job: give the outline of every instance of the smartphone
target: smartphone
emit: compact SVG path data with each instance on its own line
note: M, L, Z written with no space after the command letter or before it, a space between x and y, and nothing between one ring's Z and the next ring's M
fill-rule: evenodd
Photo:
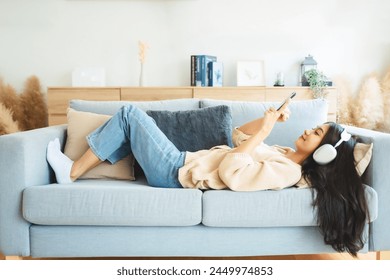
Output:
M279 107L277 110L278 112L284 104L290 99L294 98L296 94L296 92L292 92L289 97L287 97Z

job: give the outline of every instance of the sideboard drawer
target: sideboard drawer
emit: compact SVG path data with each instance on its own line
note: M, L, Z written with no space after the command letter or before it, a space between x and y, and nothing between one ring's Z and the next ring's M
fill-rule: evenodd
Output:
M98 101L109 101L111 100L116 101L120 101L120 88L48 88L48 103L49 125L54 125L67 123L66 115L67 109L69 105L69 101L73 99L89 100Z
M265 87L193 87L194 94L194 98L205 99L217 99L222 100L243 101L265 101L265 97L266 89Z
M146 101L161 100L176 99L191 98L193 97L192 88L188 87L125 87L121 89L121 100L130 101Z

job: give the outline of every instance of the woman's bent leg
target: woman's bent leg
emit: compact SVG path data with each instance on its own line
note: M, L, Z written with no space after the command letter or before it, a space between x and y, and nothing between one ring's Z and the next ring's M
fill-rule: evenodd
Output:
M113 164L131 151L138 162L144 171L149 184L158 187L181 187L178 178L178 170L184 163L185 153L178 150L173 144L157 126L152 118L149 117L145 112L134 106L130 105L124 107L105 124L96 130L87 137L88 142L93 153L101 160L108 160Z
M82 175L102 162L89 148L77 161L73 161L68 157L61 151L61 147L58 137L52 141L49 142L47 149L47 159L50 165L54 171L58 183L62 184L66 184L71 183L77 179Z
M47 160L54 171L58 183L67 184L72 182L70 175L73 164L73 161L66 156L66 155L62 153L61 148L60 142L58 138L50 141L47 147L47 152L46 156Z
M88 171L92 169L101 163L103 162L93 153L91 149L88 149L79 159L74 162L71 171L70 176L73 182L74 181L76 180Z

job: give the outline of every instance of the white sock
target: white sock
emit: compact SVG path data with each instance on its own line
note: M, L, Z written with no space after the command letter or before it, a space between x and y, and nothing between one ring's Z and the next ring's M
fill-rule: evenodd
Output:
M74 162L61 152L61 148L60 143L58 137L54 140L49 142L47 149L47 159L50 165L53 169L55 173L56 177L58 183L65 184L74 182L71 179L70 174L73 163Z

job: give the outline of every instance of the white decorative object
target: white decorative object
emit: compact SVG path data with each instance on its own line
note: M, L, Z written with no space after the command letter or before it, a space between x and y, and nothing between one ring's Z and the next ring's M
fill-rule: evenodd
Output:
M279 72L278 71L277 76L274 86L284 86L284 74L283 72Z
M262 61L238 61L237 64L237 86L265 86L265 77L264 62Z
M105 69L101 67L78 67L80 68L75 68L72 73L72 86L77 87L85 87L90 86L103 87L106 85L105 78Z
M138 42L139 52L140 70L139 82L139 86L145 86L145 71L144 67L146 59L146 55L147 49L150 47L144 42L140 41Z
M144 67L144 63L141 63L140 65L140 69L139 84L140 87L145 86L145 82Z

